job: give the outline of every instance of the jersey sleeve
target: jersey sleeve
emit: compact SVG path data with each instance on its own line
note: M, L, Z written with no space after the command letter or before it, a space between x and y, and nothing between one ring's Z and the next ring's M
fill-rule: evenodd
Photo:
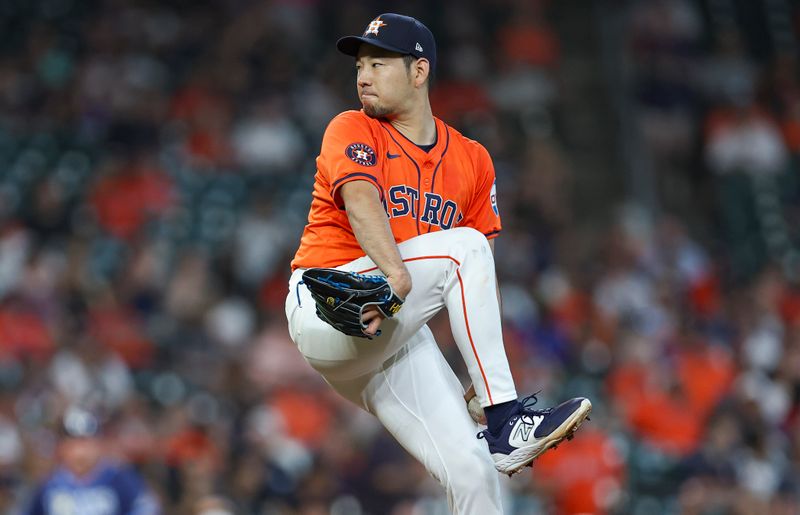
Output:
M468 205L467 212L463 213L464 217L459 225L473 228L483 233L489 239L496 237L500 232L502 228L497 199L494 168L491 158L485 148L479 145L479 150L475 159L476 169L475 193Z
M349 111L339 115L331 121L323 137L322 146L318 163L318 168L326 178L329 185L331 197L338 208L342 209L344 205L340 193L340 187L351 181L358 180L364 180L376 187L383 201L383 191L378 154L377 142L367 122L358 111Z

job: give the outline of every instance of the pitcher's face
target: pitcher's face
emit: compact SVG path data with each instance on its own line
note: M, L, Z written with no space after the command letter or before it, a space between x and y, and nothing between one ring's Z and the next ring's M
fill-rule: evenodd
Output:
M412 101L414 89L411 75L402 55L367 44L361 44L356 60L357 78L357 91L365 113L369 116L375 118L390 116L407 108L407 104Z

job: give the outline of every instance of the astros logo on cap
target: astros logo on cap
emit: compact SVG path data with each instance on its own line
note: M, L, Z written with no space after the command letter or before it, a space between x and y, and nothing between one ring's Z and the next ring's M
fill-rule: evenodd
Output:
M378 35L378 30L382 27L387 25L382 21L378 18L374 19L376 20L371 21L367 29L363 35L371 34Z

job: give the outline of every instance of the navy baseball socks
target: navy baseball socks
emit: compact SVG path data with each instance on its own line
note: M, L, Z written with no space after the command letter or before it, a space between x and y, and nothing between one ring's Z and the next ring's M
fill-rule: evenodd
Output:
M517 401L511 401L484 408L489 428L477 434L478 438L485 438L497 470L510 476L518 472L550 448L554 448L565 439L572 440L574 433L591 412L592 406L588 399L581 397L574 398L553 407L538 410L533 408L537 401L536 393Z

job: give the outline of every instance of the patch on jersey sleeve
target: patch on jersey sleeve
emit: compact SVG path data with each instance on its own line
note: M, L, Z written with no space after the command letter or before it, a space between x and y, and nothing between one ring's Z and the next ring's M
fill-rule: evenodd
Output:
M495 215L499 216L499 211L497 203L496 183L496 179L491 189L490 198L491 206Z
M374 166L377 161L375 151L368 145L361 143L352 143L346 148L345 153L348 158L360 165L365 166Z

